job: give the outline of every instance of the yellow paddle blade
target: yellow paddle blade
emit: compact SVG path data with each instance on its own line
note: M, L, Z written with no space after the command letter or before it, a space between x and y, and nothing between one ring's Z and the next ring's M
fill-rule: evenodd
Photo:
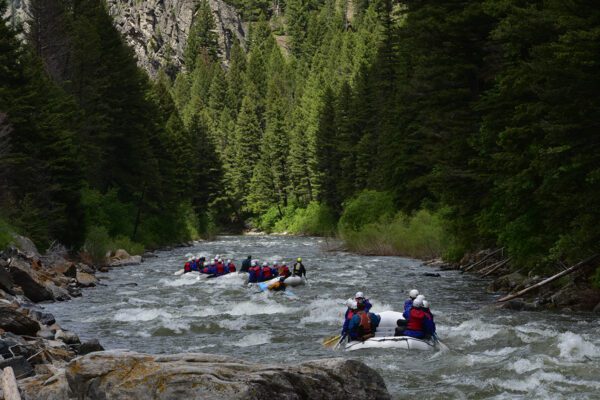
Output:
M324 346L329 347L334 345L339 341L341 337L340 335L337 335L332 337L324 339L323 344Z

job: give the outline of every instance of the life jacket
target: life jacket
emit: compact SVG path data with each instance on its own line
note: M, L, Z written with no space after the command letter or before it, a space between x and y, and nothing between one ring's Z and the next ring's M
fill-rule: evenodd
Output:
M277 268L273 267L270 267L271 271L272 277L277 277L279 276L279 272Z
M220 275L225 273L225 269L223 263L219 262L216 267L216 272L219 276Z
M285 283L281 282L282 281L277 281L269 286L268 289L274 291L280 291L285 290Z
M232 263L231 262L228 266L230 274L231 273L236 272L236 268L234 264Z
M355 314L356 312L357 311L349 308L347 312L346 317L347 320L351 320Z
M273 274L272 273L271 269L267 266L263 266L265 267L262 267L262 278L265 280L267 280L271 278Z
M208 267L206 267L202 269L201 272L201 273L206 274L208 274Z
M362 339L364 337L371 334L371 319L368 313L364 311L358 311L356 315L360 316L360 322L358 328L358 337Z
M290 272L288 267L284 265L285 266L280 267L279 270L279 275L285 277L286 277L290 276Z
M190 262L186 262L184 265L184 272L190 272L191 270L191 264Z
M191 268L189 268L193 271L198 271L198 265L196 261L192 261L191 264Z
M293 274L296 275L300 275L302 267L302 264L298 262L298 263L295 264L293 268Z
M424 331L424 318L426 318L425 312L423 310L419 309L413 307L410 311L408 322L406 329L413 331Z
M249 277L249 282L252 283L257 282L257 272L254 266L248 269Z

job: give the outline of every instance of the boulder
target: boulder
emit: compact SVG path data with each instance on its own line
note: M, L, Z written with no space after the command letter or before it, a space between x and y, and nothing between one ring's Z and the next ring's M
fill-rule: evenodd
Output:
M83 287L95 287L98 281L97 278L93 275L83 272L77 272L76 278L79 285Z
M102 346L97 339L92 339L92 340L82 343L77 350L78 354L83 355L85 355L94 352L102 351L106 350Z
M30 258L34 258L38 259L40 258L40 254L35 244L28 238L17 234L13 234L13 237L15 244L21 251L24 255Z
M39 277L37 272L29 265L25 262L19 260L19 261L12 263L10 267L10 274L15 285L20 286L25 296L35 302L50 300L54 299L52 292L48 290Z
M122 400L129 399L249 399L377 399L386 400L391 398L386 388L383 378L375 371L359 361L338 358L312 361L291 365L264 365L248 363L232 357L204 354L151 355L127 352L111 351L92 353L72 360L64 369L53 376L38 376L22 380L20 386L24 399L104 399Z
M0 360L0 369L4 369L6 367L12 367L14 374L17 379L25 378L34 374L34 371L32 366L27 359L23 356L18 356L3 360Z
M116 249L114 256L111 258L114 260L122 260L127 259L131 257L129 253L126 250L122 249L118 249L117 251Z
M76 334L72 332L60 329L56 331L56 333L54 339L58 341L61 341L66 344L79 344L81 343L79 338Z
M54 270L58 273L71 278L75 278L77 273L77 269L74 263L68 262L67 263L58 265L54 267Z
M0 304L0 328L7 332L11 332L18 335L35 336L40 329L40 326L38 322L25 315L23 311L16 308L16 306L4 304Z
M90 274L93 274L95 271L92 267L88 265L83 263L79 263L77 266L77 270L83 272Z
M44 325L52 325L56 322L53 314L44 312L37 310L30 310L29 312L29 316L33 319L38 321L39 322Z
M14 283L11 275L5 268L1 267L0 268L0 290L2 290L7 293L14 294L13 289Z
M132 265L137 265L141 264L142 260L142 257L138 255L139 256L132 256L128 258L124 259L117 259L110 262L109 265L112 267L118 267Z

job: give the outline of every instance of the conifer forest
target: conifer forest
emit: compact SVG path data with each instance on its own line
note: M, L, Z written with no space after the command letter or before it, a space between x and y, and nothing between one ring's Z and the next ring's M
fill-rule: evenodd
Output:
M591 0L277 0L226 0L239 11L249 30L243 42L236 39L228 52L221 49L208 0L198 0L181 68L164 68L153 78L138 66L134 53L117 30L103 0L31 0L29 25L14 24L8 13L8 1L0 0L0 139L0 245L8 241L7 229L32 238L42 249L60 242L73 252L111 242L125 248L153 248L225 232L238 233L248 229L281 233L338 236L350 250L371 254L397 254L458 260L466 253L485 248L504 248L515 268L552 271L560 264L573 264L600 251L600 6ZM600 268L594 277L600 285Z

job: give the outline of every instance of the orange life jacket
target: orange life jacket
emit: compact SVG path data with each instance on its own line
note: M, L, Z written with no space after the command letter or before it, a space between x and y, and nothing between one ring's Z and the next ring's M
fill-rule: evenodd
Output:
M358 328L358 335L359 337L363 337L371 334L371 319L368 313L364 311L358 311L356 315L360 316L360 322Z

